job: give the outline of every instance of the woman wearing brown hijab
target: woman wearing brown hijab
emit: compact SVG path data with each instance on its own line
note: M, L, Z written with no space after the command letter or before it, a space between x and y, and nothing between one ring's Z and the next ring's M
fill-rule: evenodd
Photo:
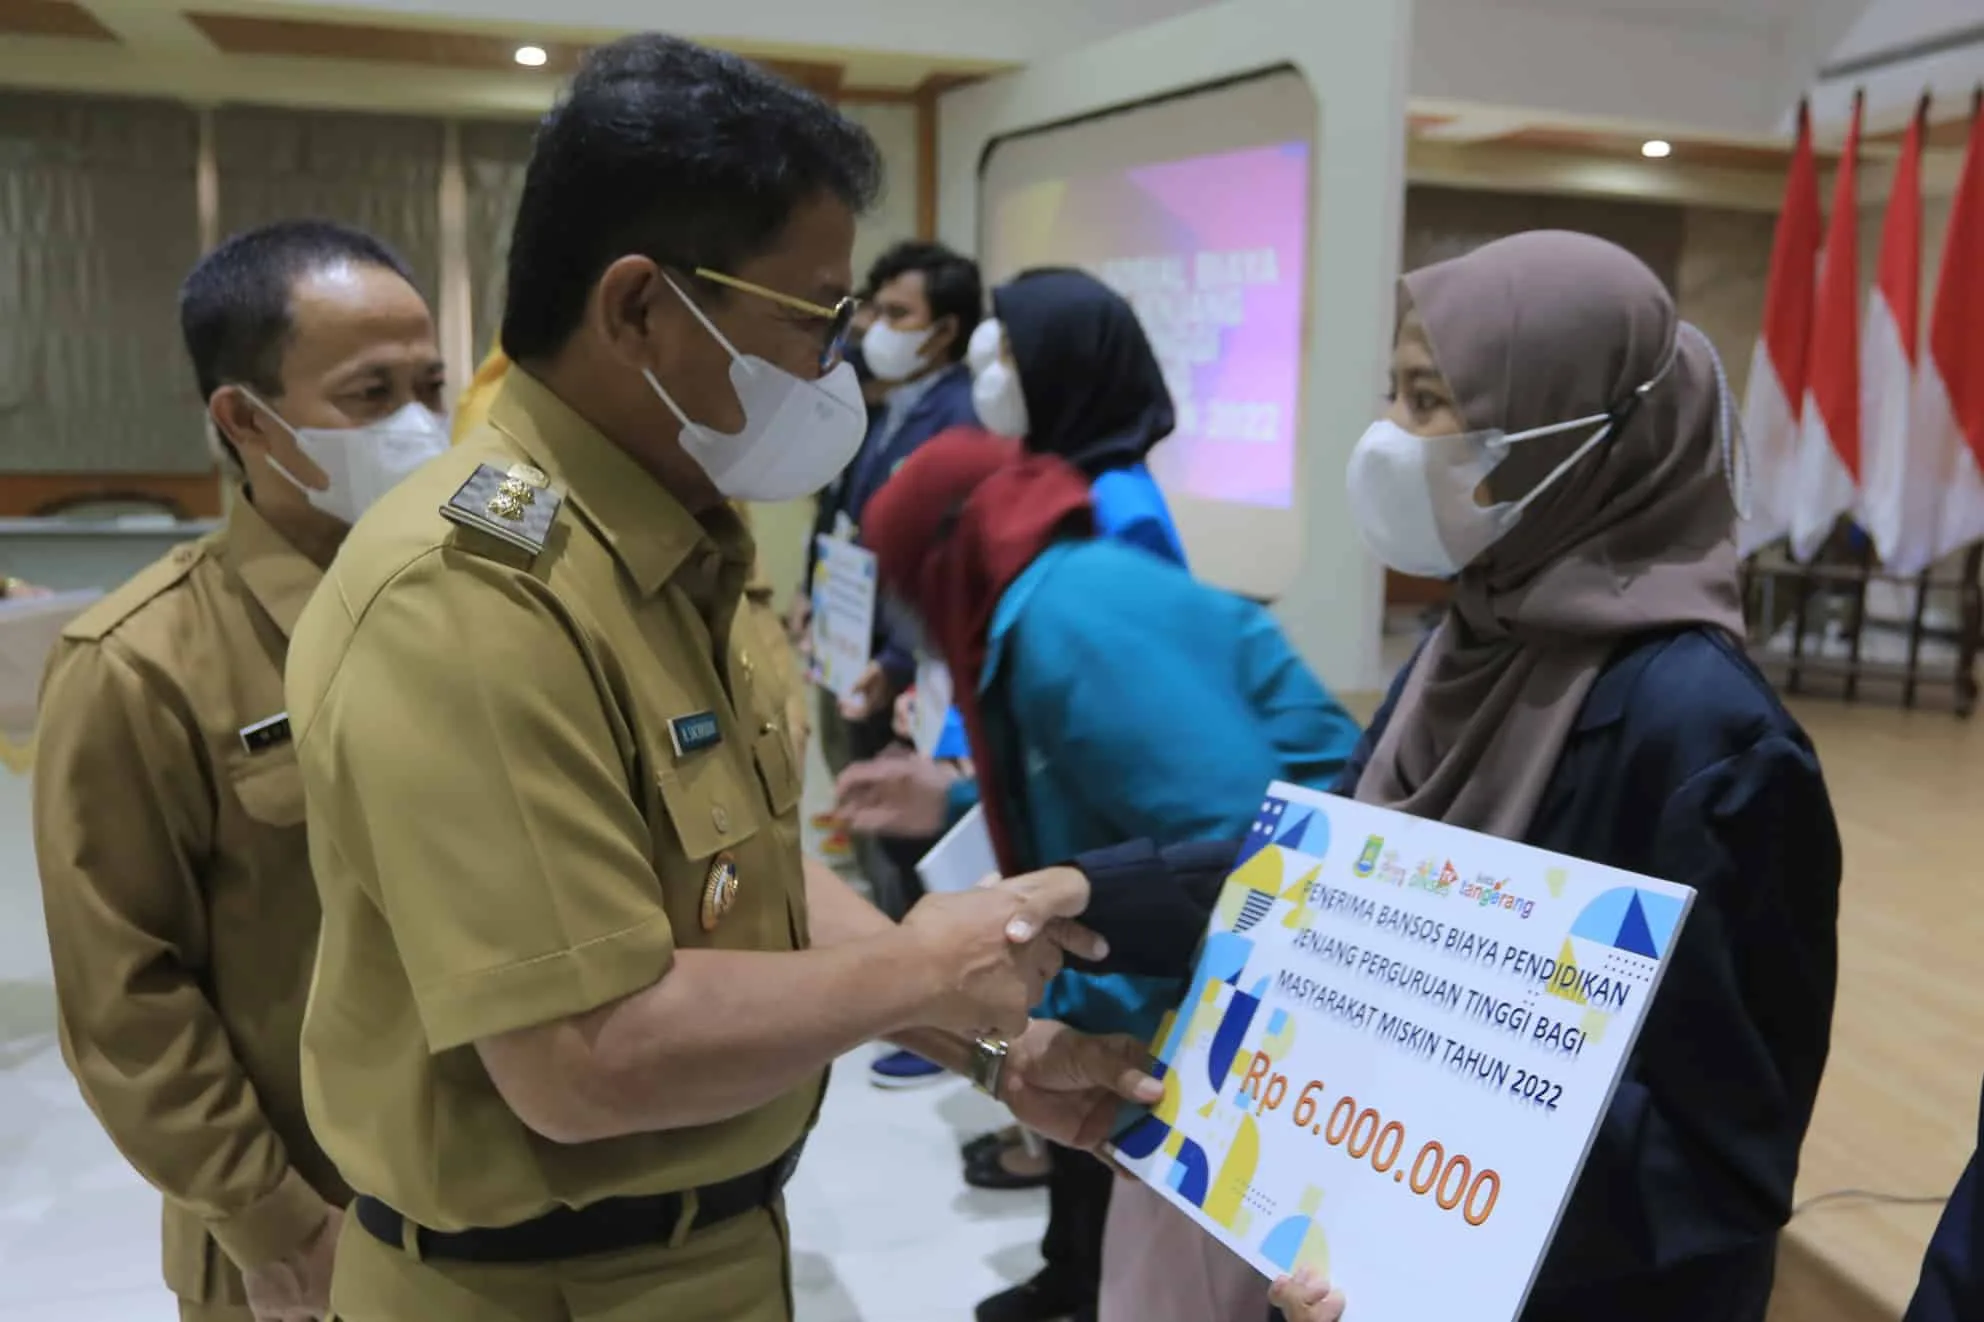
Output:
M1743 654L1729 391L1707 340L1680 321L1659 280L1624 251L1588 236L1542 232L1516 236L1404 278L1392 369L1393 405L1358 444L1348 472L1353 508L1373 550L1396 570L1454 578L1453 605L1393 688L1337 789L1363 800L1693 886L1700 894L1525 1312L1525 1322L1757 1322L1765 1315L1778 1232L1789 1216L1797 1158L1826 1056L1834 991L1839 841L1812 746ZM1110 940L1115 961L1134 961L1161 936L1108 917L1131 912L1122 897L1163 887L1206 898L1223 862L1201 847L1158 852L1142 842L1077 861L1094 885L1089 921ZM1218 1322L1247 1322L1258 1313L1234 1304Z

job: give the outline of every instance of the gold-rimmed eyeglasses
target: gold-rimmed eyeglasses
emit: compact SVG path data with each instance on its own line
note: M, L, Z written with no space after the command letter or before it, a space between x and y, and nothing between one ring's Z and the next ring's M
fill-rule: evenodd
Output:
M829 323L827 340L820 357L820 369L824 374L843 361L850 336L853 317L860 301L852 296L842 297L832 308L706 268L698 267L692 272L698 278L762 298Z

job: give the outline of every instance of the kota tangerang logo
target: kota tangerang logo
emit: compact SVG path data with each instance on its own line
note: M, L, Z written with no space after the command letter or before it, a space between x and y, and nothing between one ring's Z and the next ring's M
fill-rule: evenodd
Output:
M1462 899L1483 908L1495 908L1514 913L1526 920L1534 911L1535 901L1511 891L1509 879L1482 874L1470 881L1463 881L1461 873L1450 860L1424 860L1409 870L1401 863L1395 850L1387 849L1383 836L1370 835L1352 866L1353 875L1398 888L1415 889L1441 899L1457 893Z

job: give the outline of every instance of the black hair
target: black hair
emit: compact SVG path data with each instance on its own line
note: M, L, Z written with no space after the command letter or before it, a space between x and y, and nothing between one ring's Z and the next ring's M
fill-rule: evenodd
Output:
M284 220L235 234L204 256L187 276L178 295L181 330L203 401L225 384L245 385L268 398L281 393L281 360L293 330L292 292L302 278L340 264L362 264L386 269L413 283L412 273L402 258L381 240L358 229L322 219Z
M933 322L947 316L956 318L959 331L947 349L952 362L963 361L970 337L982 318L984 297L978 264L941 244L914 240L900 242L883 252L870 267L865 284L865 296L871 299L882 286L908 272L922 272L924 287Z
M860 214L873 204L882 186L882 160L871 135L820 99L746 60L671 36L650 33L629 36L595 49L539 127L526 175L508 257L508 285L501 340L512 360L542 359L562 349L580 323L591 289L609 264L638 253L681 270L703 267L727 273L772 246L798 206L826 193Z

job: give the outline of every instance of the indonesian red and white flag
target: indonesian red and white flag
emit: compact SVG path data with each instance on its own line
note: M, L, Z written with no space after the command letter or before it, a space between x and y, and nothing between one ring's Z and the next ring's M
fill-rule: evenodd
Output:
M1928 565L1933 555L1942 498L1942 467L1921 443L1914 422L1920 291L1922 210L1921 152L1928 102L1926 95L1906 132L1883 225L1877 280L1870 294L1863 333L1861 367L1862 487L1859 520L1873 540L1883 564L1893 573L1914 575Z
M1754 349L1744 405L1743 430L1751 487L1750 516L1738 524L1739 549L1745 557L1787 535L1790 529L1790 491L1806 377L1821 231L1817 176L1807 107L1801 105L1797 141L1774 239L1762 330Z
M1800 563L1811 559L1830 536L1840 516L1857 507L1860 470L1860 347L1857 320L1859 298L1857 200L1857 160L1863 101L1857 94L1847 140L1837 173L1812 326L1812 337L1791 499L1791 552Z
M1937 558L1984 539L1984 139L1984 93L1974 105L1966 157L1952 206L1930 324L1917 418L1925 443L1947 458L1947 483L1935 553Z

